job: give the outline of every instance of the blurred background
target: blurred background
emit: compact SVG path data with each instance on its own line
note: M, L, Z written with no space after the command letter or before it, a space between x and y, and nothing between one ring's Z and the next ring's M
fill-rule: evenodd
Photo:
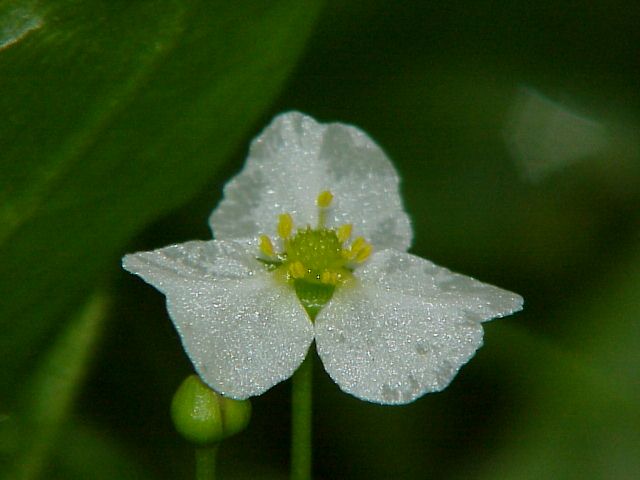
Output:
M166 313L163 295L119 268L122 254L210 236L206 219L220 198L223 184L242 167L249 142L276 113L296 108L323 121L349 122L365 130L385 149L401 174L404 200L416 230L412 252L455 270L521 294L526 299L524 312L485 325L485 345L446 390L402 407L382 407L342 394L316 361L314 407L315 477L319 479L632 479L640 472L640 90L640 3L629 1L522 2L242 1L2 0L0 6L0 359L0 474L12 479L149 479L192 478L192 450L174 433L168 413L171 396L191 368ZM284 382L253 401L253 419L245 432L222 444L219 478L287 479L289 439L289 382Z

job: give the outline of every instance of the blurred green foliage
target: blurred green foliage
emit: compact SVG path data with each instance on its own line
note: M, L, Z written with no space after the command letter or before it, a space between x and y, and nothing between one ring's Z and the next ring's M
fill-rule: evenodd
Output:
M44 472L43 478L189 478L193 454L172 430L168 412L171 396L190 368L165 312L162 295L119 269L121 254L211 235L205 224L226 180L241 167L249 140L277 112L297 108L323 121L338 120L363 127L387 151L401 173L406 206L415 223L414 253L525 296L524 313L486 325L485 346L443 393L427 396L406 407L385 407L364 403L341 393L317 365L315 399L315 461L317 478L381 479L466 478L634 478L640 470L640 320L640 120L638 2L331 2L320 12L319 2L271 2L0 0L0 292L0 359L0 474L15 472L16 459ZM221 478L287 478L289 385L280 385L253 401L253 418L246 432L226 442L220 453ZM536 91L565 124L559 139L548 124L526 130L530 146L549 138L551 150L565 146L579 125L596 125L606 140L593 152L532 179L515 155L508 138L522 92ZM101 327L72 348L61 347L92 304L91 293L106 290L112 296ZM28 394L39 389L51 397L51 407L39 411L43 420L25 425ZM70 375L48 373L57 364Z

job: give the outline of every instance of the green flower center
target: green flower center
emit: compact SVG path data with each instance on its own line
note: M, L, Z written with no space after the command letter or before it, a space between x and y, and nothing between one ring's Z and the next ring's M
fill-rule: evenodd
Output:
M297 234L285 242L285 248L287 255L287 261L291 264L298 261L303 267L305 280L313 282L332 283L330 277L326 277L326 273L341 273L346 263L343 248L334 230L322 229L315 230L309 227L298 230Z
M294 226L292 216L286 213L279 216L277 231L284 247L282 252L276 252L270 238L264 234L260 238L260 254L258 258L270 270L279 273L282 278L293 286L300 301L312 320L331 298L336 287L349 281L352 277L351 273L356 265L365 261L371 254L372 246L360 237L349 243L352 227L349 223L334 229L325 227L326 213L334 196L329 191L319 193L317 203L319 210L319 225L314 229L309 226L298 230L292 235Z

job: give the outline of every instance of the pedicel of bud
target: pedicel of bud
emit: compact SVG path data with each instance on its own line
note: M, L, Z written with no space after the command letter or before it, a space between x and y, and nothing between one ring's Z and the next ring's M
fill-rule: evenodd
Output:
M234 435L245 429L249 421L251 413L251 403L247 400L234 400L223 396L210 389L196 374L187 377L176 391L171 404L171 416L176 430L188 441L200 446L216 444L226 438Z

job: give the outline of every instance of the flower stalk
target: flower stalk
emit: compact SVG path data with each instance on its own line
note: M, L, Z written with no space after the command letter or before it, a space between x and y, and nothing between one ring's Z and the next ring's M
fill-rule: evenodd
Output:
M202 447L195 447L195 480L216 480L216 468L217 454L219 446L219 443Z
M312 476L312 389L313 351L309 351L305 359L292 378L292 401L291 420L292 424L291 439L291 480L310 480Z

